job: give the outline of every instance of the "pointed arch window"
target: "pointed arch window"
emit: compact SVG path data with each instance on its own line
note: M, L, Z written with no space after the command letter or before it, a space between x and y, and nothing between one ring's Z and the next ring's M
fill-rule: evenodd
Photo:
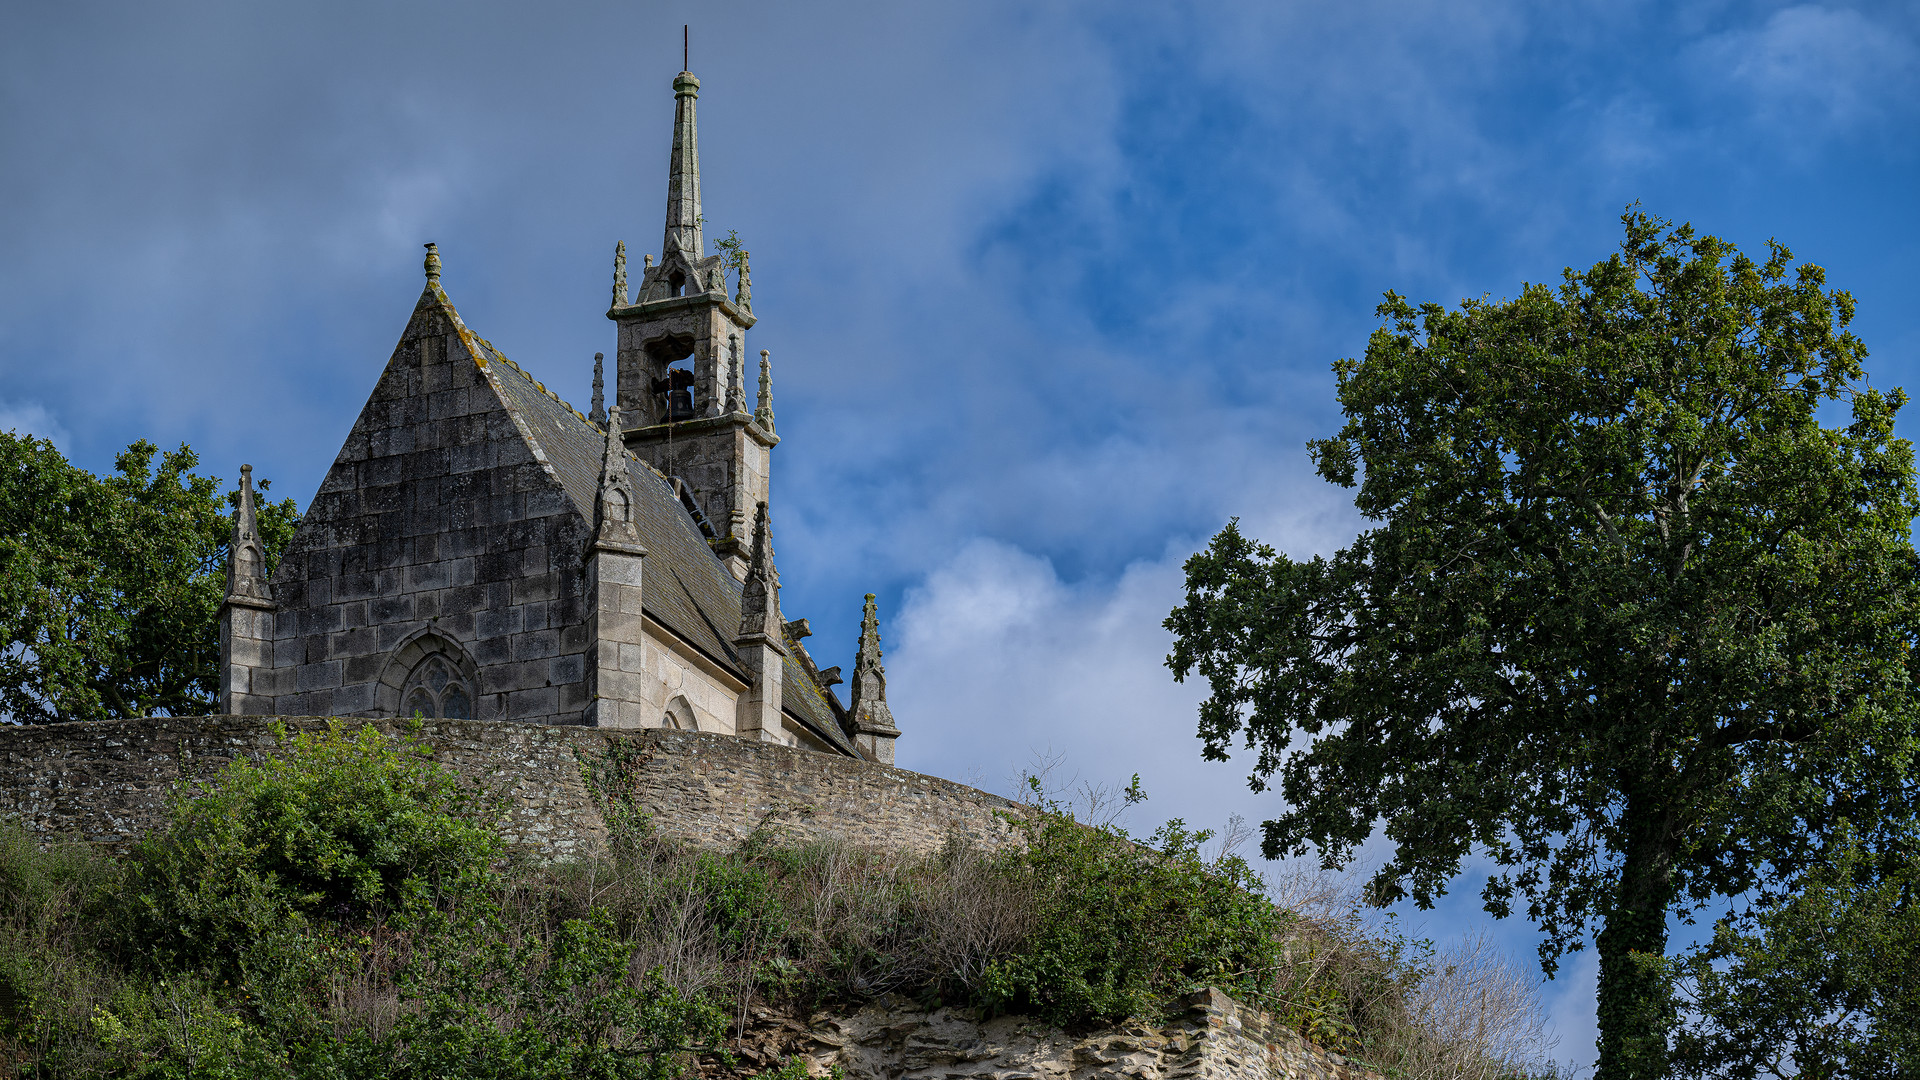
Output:
M432 654L420 661L409 675L402 692L402 716L409 717L417 715L429 719L473 719L473 693L465 678L442 654Z
M671 730L692 731L698 732L699 726L689 702L684 696L676 696L668 705L660 725Z

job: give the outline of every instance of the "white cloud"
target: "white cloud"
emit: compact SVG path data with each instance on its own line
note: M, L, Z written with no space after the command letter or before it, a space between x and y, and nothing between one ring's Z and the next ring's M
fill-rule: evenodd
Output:
M1009 794L1013 779L1040 754L1060 753L1069 768L1091 782L1123 781L1137 771L1152 796L1155 817L1185 814L1207 825L1224 821L1227 802L1206 796L1241 786L1231 766L1202 764L1192 728L1200 688L1176 684L1160 662L1172 645L1160 623L1180 599L1182 582L1177 557L1132 564L1115 581L1072 584L1062 580L1048 560L1007 544L980 538L908 591L891 652L889 685L904 732L899 749L905 766L970 780Z
M29 435L48 440L64 450L69 446L70 438L68 431L45 406L31 402L10 403L0 400L0 431L8 431L22 436Z
M1171 543L1159 558L1134 561L1114 579L1066 580L1046 558L998 540L974 539L908 590L898 615L882 612L891 702L903 732L898 748L902 766L1013 795L1020 774L1046 758L1058 760L1048 786L1067 789L1078 783L1117 786L1137 772L1150 798L1126 823L1138 833L1176 816L1197 827L1219 828L1236 814L1256 823L1281 809L1276 794L1254 795L1246 788L1245 762L1206 763L1195 735L1196 708L1205 686L1175 683L1162 662L1173 642L1160 623L1184 597L1183 558L1203 541L1191 537ZM1595 971L1591 951L1567 957L1559 979L1542 987L1541 998L1558 1040L1556 1056L1577 1064L1593 1060ZM1247 520L1245 528L1299 558L1344 544L1356 525L1351 515L1295 499L1296 513ZM1473 860L1458 883L1462 887L1429 912L1402 905L1403 931L1445 942L1488 927L1476 894L1489 865ZM1524 919L1493 924L1501 948L1523 971L1532 967L1537 936ZM1356 883L1388 856L1387 840L1377 835L1358 854L1347 875Z
M1711 37L1702 44L1702 53L1728 82L1750 94L1757 119L1769 123L1815 123L1821 131L1829 125L1850 125L1890 107L1905 107L1914 83L1916 58L1915 43L1893 26L1875 22L1856 10L1803 5L1776 11L1764 24Z

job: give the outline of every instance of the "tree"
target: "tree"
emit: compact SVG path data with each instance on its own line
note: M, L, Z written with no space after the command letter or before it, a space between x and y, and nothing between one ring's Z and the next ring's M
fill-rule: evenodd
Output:
M1675 1069L1682 1076L1824 1080L1888 1080L1920 1073L1920 856L1910 842L1893 851L1868 852L1842 833L1833 858L1810 871L1799 894L1718 924L1711 942L1681 965L1688 988L1688 1020L1675 1039Z
M39 722L208 712L218 707L218 609L223 597L232 495L221 496L216 479L192 474L198 458L188 446L164 454L145 441L136 442L116 458L116 472L98 477L69 463L48 440L0 432L0 721ZM291 536L298 514L291 500L263 502L258 517L270 569Z
M1341 864L1382 824L1395 853L1368 883L1372 902L1430 904L1476 850L1496 864L1482 893L1488 911L1506 917L1518 900L1541 930L1545 970L1597 928L1601 1079L1665 1076L1674 1010L1665 964L1669 916L1685 917L1716 896L1772 897L1788 887L1843 819L1869 837L1914 796L1910 654L1920 610L1910 526L1919 507L1911 445L1892 434L1905 394L1868 387L1850 298L1777 243L1757 262L1726 242L1628 209L1621 251L1555 287L1529 285L1512 301L1415 306L1388 292L1363 360L1334 365L1346 423L1337 436L1309 444L1321 476L1356 491L1356 506L1375 524L1333 557L1295 561L1228 526L1186 564L1187 600L1165 623L1177 636L1169 667L1209 682L1198 725L1208 758L1224 759L1238 735L1256 752L1252 786L1278 785L1288 808L1263 828L1268 857L1316 849L1327 865ZM1821 408L1848 404L1851 422L1825 427Z

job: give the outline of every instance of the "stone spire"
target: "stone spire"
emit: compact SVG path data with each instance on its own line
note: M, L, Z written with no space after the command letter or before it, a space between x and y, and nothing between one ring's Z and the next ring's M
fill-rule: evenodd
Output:
M243 463L228 560L228 583L225 601L252 604L271 603L271 592L264 566L264 549L258 533L255 500L251 477L252 465Z
M731 413L744 413L746 409L744 390L744 374L741 342L738 333L730 336L729 347L729 383L726 396L726 412Z
M749 252L743 249L739 253L738 276L738 283L735 304L743 311L751 313L751 292L749 258Z
M886 683L874 594L866 594L862 626L852 679L849 717L853 726L856 744L872 759L888 765L894 763L894 744L900 734L886 701Z
M626 264L626 252L623 240L616 243L612 303L613 307L622 307L629 304L628 282Z
M594 548L609 548L633 554L644 554L633 520L634 496L627 464L627 452L621 437L620 411L616 405L608 414L603 465L596 502L597 533Z
M591 405L588 420L598 425L611 427L604 404L603 353L596 352L594 359Z
M696 122L696 104L700 82L690 71L681 71L672 82L676 97L676 113L671 155L669 188L662 258L664 264L672 250L679 250L688 262L698 261L704 254Z
M771 544L768 505L762 501L757 507L749 566L742 597L742 622L736 643L763 640L776 646L781 644L784 624L780 612L778 595L780 587Z
M775 418L772 406L772 395L769 350L761 350L758 401L754 416L757 422L771 435L775 430Z

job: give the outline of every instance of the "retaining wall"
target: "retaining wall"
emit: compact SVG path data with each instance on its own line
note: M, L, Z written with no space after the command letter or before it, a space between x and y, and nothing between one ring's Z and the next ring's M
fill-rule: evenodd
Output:
M995 812L1015 809L1009 801L964 785L892 767L731 736L656 729L616 730L489 721L427 721L422 732L436 759L502 793L509 808L502 830L509 840L553 859L594 850L605 841L608 828L585 780L584 765L618 761L620 778L662 834L710 846L729 846L768 825L800 838L842 838L865 845L925 853L954 835L991 848L1007 841L1008 828ZM322 730L327 718L217 716L0 727L0 819L19 819L45 841L70 836L121 849L161 820L169 792L180 782L206 779L235 757L264 757L279 745L270 725L283 722L290 730ZM370 723L393 732L400 721L345 719L349 729Z

